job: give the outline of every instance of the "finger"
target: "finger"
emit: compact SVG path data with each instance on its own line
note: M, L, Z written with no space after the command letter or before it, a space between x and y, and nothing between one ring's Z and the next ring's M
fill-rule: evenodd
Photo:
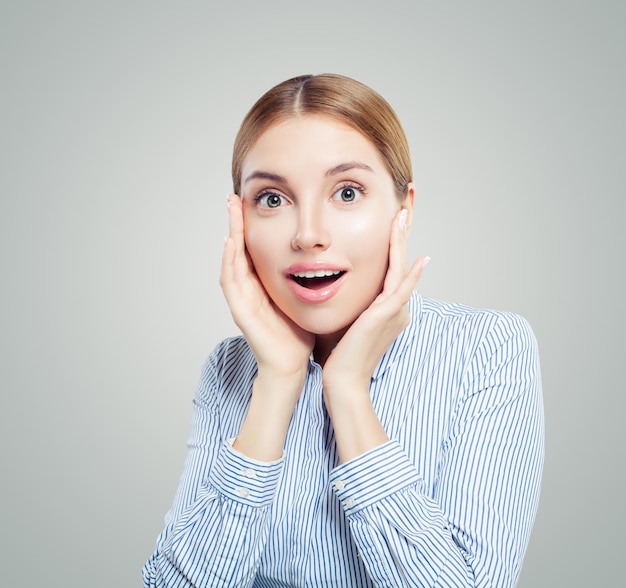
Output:
M422 274L424 269L431 259L427 256L420 256L413 264L394 292L390 295L390 303L392 303L398 308L406 305Z
M225 238L224 249L222 257L220 280L220 285L228 299L228 294L234 283L234 259L236 250L234 241L230 236Z
M229 214L229 235L234 241L237 248L243 247L244 237L244 229L242 205L241 199L236 194L229 194L227 197L228 210Z
M263 303L262 288L257 278L249 272L246 252L242 255L237 251L234 239L229 236L225 240L220 279L220 285L236 324L244 331L243 325L247 324L249 312ZM241 256L245 265L244 273L239 269Z
M225 240L220 280L221 286L227 298L231 296L235 296L234 292L237 287L241 287L241 280L245 273L248 267L248 263L245 253L245 247L243 227L243 220L241 200L236 194L229 194L227 197L229 220L229 235Z
M389 263L383 289L383 296L388 296L394 292L406 275L407 269L406 236L407 235L406 222L407 213L406 209L401 209L395 217L392 225L390 237L389 259Z
M243 208L241 199L236 194L229 194L228 199L229 223L229 235L234 244L235 249L235 253L233 261L233 270L237 276L242 276L250 271L250 263L246 255L244 229Z

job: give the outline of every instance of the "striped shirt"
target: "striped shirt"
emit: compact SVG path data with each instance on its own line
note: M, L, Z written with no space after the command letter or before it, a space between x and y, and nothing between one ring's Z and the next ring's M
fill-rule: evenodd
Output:
M219 344L205 363L196 396L187 459L176 497L154 552L142 571L146 587L281 587L285 586L390 587L508 587L516 583L536 512L543 461L543 414L538 354L534 335L525 320L511 313L483 310L426 299L414 293L409 303L411 321L383 357L373 375L370 388L373 406L391 441L340 465L332 425L324 407L320 366L311 359L305 384L291 420L282 460L258 463L231 448L245 417L256 372L255 358L243 337L228 339Z

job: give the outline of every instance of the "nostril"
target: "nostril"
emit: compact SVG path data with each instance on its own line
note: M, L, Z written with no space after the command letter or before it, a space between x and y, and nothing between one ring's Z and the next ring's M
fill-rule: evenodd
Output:
M296 250L319 249L326 249L330 244L330 236L328 231L318 222L301 222L295 235L292 241L292 247Z

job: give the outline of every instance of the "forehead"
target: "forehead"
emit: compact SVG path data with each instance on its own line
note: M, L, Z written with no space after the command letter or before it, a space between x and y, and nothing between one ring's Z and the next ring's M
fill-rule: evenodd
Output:
M282 119L274 123L261 134L243 160L243 177L253 169L266 166L279 166L284 169L294 165L323 166L332 166L347 161L357 160L374 167L385 169L386 166L378 150L368 137L343 121L325 115L303 115Z

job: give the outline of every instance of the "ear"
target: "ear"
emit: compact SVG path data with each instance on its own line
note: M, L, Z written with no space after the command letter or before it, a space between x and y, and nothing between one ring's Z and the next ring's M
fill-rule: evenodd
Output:
M407 194L405 198L401 204L401 209L406 209L408 214L407 215L406 225L407 227L407 233L409 233L412 225L412 219L414 207L415 191L415 187L412 181L407 184Z

